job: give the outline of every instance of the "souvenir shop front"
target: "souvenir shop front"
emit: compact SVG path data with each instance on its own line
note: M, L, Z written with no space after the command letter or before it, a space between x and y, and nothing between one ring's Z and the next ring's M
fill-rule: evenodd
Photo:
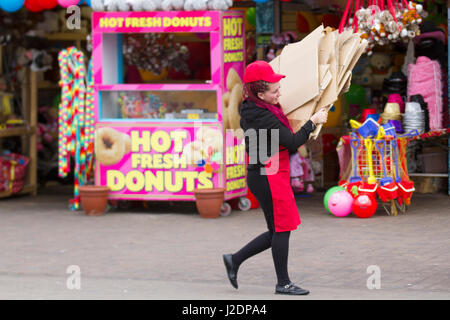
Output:
M295 194L302 196L334 186L358 176L363 183L374 176L379 187L384 177L391 177L398 186L403 181L412 181L416 192L448 192L448 154L447 15L442 13L446 5L438 1L281 1L212 1L202 5L186 1L182 7L140 8L138 3L75 1L80 14L73 29L68 22L67 1L26 1L23 7L12 0L0 2L2 20L6 28L1 31L0 108L0 127L1 156L0 195L4 197L20 193L35 193L47 184L65 184L75 187L70 209L80 208L80 187L87 184L108 185L110 205L152 200L165 201L194 201L196 189L224 188L222 214L230 214L231 207L246 210L258 206L245 185L245 152L239 124L238 106L242 99L242 79L245 66L256 59L263 59L274 64L286 46L304 40L322 25L324 33L357 34L366 45L363 53L349 63L332 103L327 105L329 112L328 122L291 159L291 183ZM350 45L350 36L335 45L340 55L357 46ZM383 135L389 137L381 151L377 151L375 140ZM360 135L371 123L377 129L369 135ZM407 144L391 144L396 139L403 139Z

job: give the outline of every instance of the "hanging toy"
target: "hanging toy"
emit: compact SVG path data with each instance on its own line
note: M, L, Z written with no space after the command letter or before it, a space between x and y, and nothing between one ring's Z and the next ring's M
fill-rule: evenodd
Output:
M88 82L85 78L86 74L86 70L84 62L84 53L74 47L70 47L59 52L58 59L61 79L59 83L62 91L58 122L59 126L58 139L58 175L63 178L66 177L70 170L70 161L73 157L75 163L74 174L74 199L71 200L71 209L75 210L79 208L79 186L84 185L89 178L92 167L93 135L94 112L93 103L92 72L90 71L88 75ZM88 84L88 89L86 86L86 81Z
M426 14L422 5L412 2L393 0L386 0L376 1L372 0L367 2L368 6L367 8L362 7L362 1L356 0L354 8L354 17L350 17L353 0L348 0L345 12L341 21L340 32L344 30L352 28L354 32L360 33L361 40L369 42L366 48L366 53L370 56L375 45L383 46L393 42L402 41L407 42L416 36L420 35L419 25ZM348 15L348 25L346 28L347 19Z

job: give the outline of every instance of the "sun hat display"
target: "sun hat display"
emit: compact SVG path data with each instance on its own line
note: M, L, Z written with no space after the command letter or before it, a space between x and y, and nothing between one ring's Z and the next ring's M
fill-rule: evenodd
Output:
M389 102L398 103L400 107L400 112L403 113L405 108L405 104L400 94L396 93L391 93L393 94L389 94L387 102Z
M401 120L400 105L397 103L390 102L385 105L384 111L381 115L382 123L384 124L388 122L390 120Z
M425 132L430 132L429 117L428 105L423 98L424 97L420 94L416 94L418 95L413 95L408 99L412 102L417 102L420 104L421 108L424 113L424 118Z
M425 112L423 111L419 102L407 102L405 108L405 112L403 116L403 126L406 132L410 132L412 130L417 130L420 132L425 132Z

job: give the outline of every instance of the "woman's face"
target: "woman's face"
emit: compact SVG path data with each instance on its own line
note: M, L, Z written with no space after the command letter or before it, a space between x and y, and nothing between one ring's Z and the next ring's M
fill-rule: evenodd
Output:
M278 82L276 83L269 83L268 89L264 92L262 93L258 93L258 97L262 100L270 104L271 104L275 105L279 103L279 97L281 96L280 89L280 83Z

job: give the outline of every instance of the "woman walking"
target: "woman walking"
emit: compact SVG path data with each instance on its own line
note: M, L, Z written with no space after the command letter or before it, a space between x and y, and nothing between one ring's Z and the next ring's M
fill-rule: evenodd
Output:
M315 130L316 124L327 122L327 111L323 109L314 114L298 132L293 132L290 125L279 104L280 90L279 81L286 76L275 73L269 64L263 61L255 61L247 66L244 76L244 99L240 107L241 119L240 125L245 132L252 128L256 134L256 139L248 138L252 135L245 135L246 151L250 156L247 177L247 185L259 202L264 214L268 230L255 238L234 254L224 254L223 258L229 280L234 288L238 289L237 274L240 265L247 259L271 247L277 280L275 294L305 295L310 292L295 285L289 279L288 268L288 257L290 232L296 229L300 223L300 219L290 181L289 153L296 152L299 147L308 141L310 133ZM271 145L272 135L275 141L278 134L278 143L273 151ZM267 134L267 139L262 138L261 141L268 141L261 146L260 138L261 134ZM261 155L267 155L268 160L261 159Z

